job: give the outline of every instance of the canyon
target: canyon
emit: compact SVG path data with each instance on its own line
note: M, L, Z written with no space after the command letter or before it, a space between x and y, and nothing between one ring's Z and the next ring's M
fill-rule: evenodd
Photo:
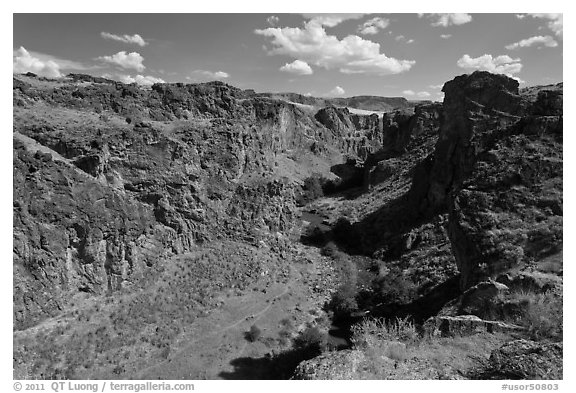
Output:
M28 74L13 76L13 308L14 376L20 379L419 379L562 378L563 84L524 88L507 76L477 71L445 82L443 103L388 97L315 98L289 93L258 93L217 82L197 84L161 83L147 88L76 73L60 80Z

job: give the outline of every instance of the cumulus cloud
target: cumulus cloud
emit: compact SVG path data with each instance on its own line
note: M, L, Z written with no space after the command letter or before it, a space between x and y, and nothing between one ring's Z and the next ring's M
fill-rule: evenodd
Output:
M38 75L48 77L61 77L60 66L52 60L44 61L30 54L24 47L20 47L19 49L13 52L13 73L23 73L32 72Z
M547 26L555 35L561 39L563 38L563 13L532 13L528 16L535 18L543 19L548 21Z
M145 67L142 63L144 59L139 53L135 52L127 53L126 51L122 51L110 56L104 56L98 57L98 60L108 63L116 65L126 69L133 69L139 72L144 71Z
M452 37L452 34L442 34L439 36L443 39L448 39Z
M358 33L365 35L372 35L377 34L380 30L384 29L389 26L390 21L389 19L380 17L375 17L366 21L362 24L358 26Z
M127 84L136 83L143 86L150 86L156 83L166 83L163 79L150 76L144 76L139 74L133 77L129 75L118 75L118 80L122 82Z
M328 95L333 96L341 96L345 94L345 90L341 87L339 86L335 86L328 94Z
M549 36L535 36L507 45L505 48L509 50L512 50L524 47L538 46L553 47L559 46L557 42L553 37Z
M503 55L495 57L489 54L485 54L476 58L473 58L467 54L466 54L457 61L457 65L462 68L469 70L482 70L500 74L504 74L511 77L515 74L520 72L522 68L521 59L518 58L514 59L507 55Z
M277 25L279 21L279 17L275 16L269 16L266 20L269 25L274 27L275 26Z
M64 75L63 70L73 70L80 71L93 70L99 68L99 67L91 65L89 66L79 62L60 58L50 55L33 51L29 51L23 47L18 48L20 49L13 50L13 73L21 73L32 72L38 75L48 77L59 77Z
M445 85L441 84L437 84L439 85L429 85L429 88L436 90L442 89L441 88Z
M416 92L412 90L405 90L401 92L406 96L410 96L411 97L413 96L419 98L427 98L431 96L431 95L429 92L425 91Z
M190 80L194 80L199 78L215 80L219 80L229 78L230 76L227 72L221 71L196 70L192 71L193 76L191 77L186 77L186 79Z
M101 32L101 37L105 39L113 40L129 44L134 44L138 45L142 47L146 46L148 43L138 34L130 35L126 34L122 35L118 35L106 32Z
M346 20L355 19L361 18L364 14L360 13L339 13L335 14L319 13L304 13L303 16L311 22L317 24L321 26L334 27L339 24Z
M419 14L418 17L425 17L431 20L431 26L438 26L447 27L453 25L460 25L468 23L472 21L472 15L465 13L433 13L429 14Z
M298 75L309 75L313 74L313 71L311 67L305 62L300 60L296 60L291 63L287 63L283 66L280 69L280 71L291 73Z
M327 69L337 69L341 72L350 74L357 73L366 73L382 75L396 74L407 71L416 63L412 60L399 60L380 53L380 44L362 38L356 35L349 35L341 40L335 36L327 34L322 24L314 18L304 24L304 28L295 27L256 29L255 33L271 39L272 49L267 52L272 55L284 55L301 60L313 65Z

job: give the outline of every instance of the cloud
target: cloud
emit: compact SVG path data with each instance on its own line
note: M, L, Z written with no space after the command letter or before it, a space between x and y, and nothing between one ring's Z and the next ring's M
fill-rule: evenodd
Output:
M62 76L59 64L52 60L44 61L30 54L22 45L17 51L13 51L13 73L23 73L32 72L38 75L46 77L51 77L53 78Z
M138 45L142 47L146 46L148 43L138 34L130 35L126 34L122 35L118 35L106 32L101 32L100 34L102 38L112 40L118 41L129 44L134 44Z
M389 26L390 21L389 19L380 17L375 17L366 21L362 24L358 26L358 33L365 35L372 35L377 34L380 30L384 29Z
M429 85L429 88L436 90L442 89L441 88L445 85L443 84L440 84L436 85Z
M140 85L146 86L150 86L156 83L166 83L163 79L150 76L144 76L139 74L133 77L129 75L118 75L117 78L120 81L127 84L136 83Z
M517 19L523 19L527 16L524 14L517 14L515 15Z
M279 21L279 17L275 16L269 16L266 20L269 25L273 27L277 25Z
M535 36L527 39L524 39L515 43L507 45L505 48L509 50L513 50L518 48L536 46L555 47L559 44L550 36Z
M283 66L280 69L280 71L291 73L299 75L309 75L313 74L313 71L311 67L306 62L299 60L295 60L295 61L291 63L287 63Z
M472 21L472 15L465 13L432 13L430 14L418 14L419 18L425 17L432 20L431 25L434 26L438 26L447 27L453 25L460 25L468 23Z
M398 60L380 53L380 44L362 38L356 35L349 35L341 40L333 35L328 35L322 25L313 19L304 24L304 28L295 27L256 29L255 33L271 39L272 49L267 51L271 55L284 55L301 60L313 65L327 69L337 69L341 72L349 74L366 73L381 75L396 74L407 71L416 63L412 60Z
M407 39L404 35L400 35L395 37L395 40L399 42L402 41L406 42L408 44L414 43L416 41L413 39Z
M488 54L475 58L470 57L467 53L457 61L457 65L462 68L469 70L482 70L505 75L512 77L512 75L520 72L522 68L521 59L518 58L514 59L506 55L494 57Z
M229 78L230 76L227 72L221 71L217 71L199 70L195 70L193 71L192 72L193 76L186 77L187 80L195 80L199 78L215 80L219 80Z
M321 13L305 13L301 15L307 19L311 22L320 26L334 27L339 24L346 20L358 19L365 15L361 13L348 13L350 14L342 13L333 14Z
M563 39L563 13L533 13L528 15L534 18L544 19L548 21L547 26L558 38Z
M452 34L442 34L439 36L443 39L448 39L452 37Z
M126 51L122 51L110 56L102 56L97 58L98 60L119 66L126 69L133 69L139 72L144 71L145 67L142 63L144 59L139 53L135 52L127 53Z
M335 86L328 94L328 95L333 96L341 96L345 94L345 90L341 87L339 86Z
M419 98L427 98L431 96L431 95L429 92L425 91L415 92L412 90L405 90L401 92L406 96L415 96Z

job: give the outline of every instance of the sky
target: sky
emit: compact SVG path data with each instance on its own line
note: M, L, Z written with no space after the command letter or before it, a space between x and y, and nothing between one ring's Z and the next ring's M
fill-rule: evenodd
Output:
M71 72L85 73L143 85L159 82L184 82L189 83L221 80L236 87L264 92L292 92L317 96L347 96L362 95L403 96L410 99L442 100L442 84L458 75L480 69L509 75L525 86L555 83L563 81L563 14L465 14L251 14L13 14L13 72L31 72L50 77L59 77Z

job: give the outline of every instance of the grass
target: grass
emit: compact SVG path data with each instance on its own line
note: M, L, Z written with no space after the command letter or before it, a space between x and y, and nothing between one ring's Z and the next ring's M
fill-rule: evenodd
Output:
M562 341L563 337L563 298L561 289L559 290L550 290L543 293L527 292L519 292L512 296L517 299L522 309L520 317L516 322L526 328L530 338L536 341L544 339L549 339L555 341Z
M413 323L407 318L396 318L395 320L389 321L382 319L365 319L352 327L352 336L351 340L356 348L368 348L377 346L383 342L389 342L398 341L406 343L413 344L419 340L419 336Z
M14 356L16 365L20 359L30 367L27 371L31 378L83 378L96 375L117 375L149 363L166 359L183 328L216 307L223 297L233 295L236 290L244 291L257 282L261 285L274 281L284 268L282 262L250 246L224 243L212 245L193 256L173 259L162 267L155 267L158 271L151 275L148 286L144 285L141 291L128 291L115 293L113 297L91 299L85 304L79 304L75 311L70 312L56 328L19 333L14 343ZM267 275L261 276L262 271L268 271Z

